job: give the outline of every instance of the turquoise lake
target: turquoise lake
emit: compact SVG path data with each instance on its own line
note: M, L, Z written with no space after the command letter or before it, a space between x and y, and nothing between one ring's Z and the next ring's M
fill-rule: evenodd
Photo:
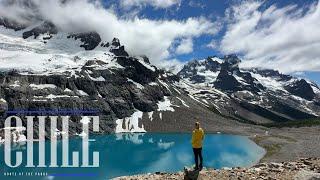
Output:
M1 166L0 175L1 179L35 180L39 179L43 180L76 179L80 180L89 178L92 179L103 180L121 176L161 171L170 172L182 171L184 166L192 166L194 162L192 149L190 144L191 134L147 133L144 134L126 134L100 135L90 136L94 141L89 141L90 151L90 156L92 156L92 151L98 151L100 154L100 168L34 168L36 169L22 167L16 168L8 168L4 162L4 145L0 145L0 149L1 157L0 162ZM212 168L233 167L248 167L258 162L265 154L264 150L246 137L241 136L218 134L207 134L205 137L203 150L204 166ZM4 172L46 172L50 176L40 177L34 176L30 177L24 176L3 176ZM69 143L70 157L73 150L81 152L82 140L79 136L78 138L71 138ZM24 156L26 156L26 145L18 145L11 151L22 151ZM50 141L46 142L46 154L48 160L50 157ZM61 143L59 140L58 145L58 164L61 159ZM38 153L37 144L34 144L34 158Z

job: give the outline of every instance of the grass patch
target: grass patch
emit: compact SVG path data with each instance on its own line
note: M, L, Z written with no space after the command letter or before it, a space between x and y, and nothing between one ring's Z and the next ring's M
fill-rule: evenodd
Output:
M275 154L280 151L281 147L281 145L279 144L273 144L269 145L263 145L263 147L266 151L266 155L263 157L266 158L270 157L274 154Z
M280 139L284 139L289 142L296 142L298 141L290 137L279 135L274 135L272 136Z
M257 136L251 139L258 144L261 144L261 140L262 141L268 138L267 136Z
M251 139L253 140L253 141L260 146L266 150L266 152L265 156L259 161L263 162L263 160L268 158L277 153L281 150L282 145L280 144L266 144L261 141L263 141L267 139L272 136L257 136Z

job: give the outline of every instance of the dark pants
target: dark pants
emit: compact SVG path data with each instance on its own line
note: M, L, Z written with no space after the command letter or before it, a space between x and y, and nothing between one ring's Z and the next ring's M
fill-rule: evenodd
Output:
M202 168L203 166L203 161L202 152L202 148L193 148L194 156L195 160L195 164L196 168L200 168L198 167ZM199 160L200 157L200 165L198 164Z

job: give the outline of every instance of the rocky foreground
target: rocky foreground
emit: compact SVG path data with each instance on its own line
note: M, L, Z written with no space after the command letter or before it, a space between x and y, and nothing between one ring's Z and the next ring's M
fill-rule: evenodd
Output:
M139 175L133 176L115 178L118 180L145 180L150 179L154 180L173 179L197 179L202 180L217 179L221 180L238 179L249 179L274 180L278 179L285 180L289 180L293 179L300 180L316 180L320 179L320 158L306 158L291 162L273 163L261 163L254 166L250 168L239 168L241 167L227 169L225 168L220 170L210 169L205 169L200 172L185 169L184 172L172 173L164 173L158 172L154 174Z

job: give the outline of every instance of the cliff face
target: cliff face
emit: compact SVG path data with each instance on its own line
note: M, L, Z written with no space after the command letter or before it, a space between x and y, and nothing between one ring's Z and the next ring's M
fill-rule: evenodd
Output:
M24 72L12 70L0 72L0 112L3 117L7 117L7 110L44 110L59 110L72 109L77 110L81 109L86 110L90 109L99 110L101 133L106 133L113 132L116 126L115 119L120 119L131 116L135 111L148 112L156 110L158 102L163 99L165 95L170 95L170 92L163 86L159 82L160 71L156 68L143 61L142 58L137 58L128 56L117 56L112 53L105 52L104 56L111 55L107 58L98 58L87 60L82 64L75 68L67 69L61 73L46 71L48 72L37 73L28 71ZM80 120L76 118L71 120L74 127L70 131L71 134L77 134L76 129L80 129L81 125ZM114 47L119 54L122 46ZM4 126L3 121L0 121L0 129ZM81 61L78 56L74 61ZM49 58L47 64L52 63ZM123 48L123 54L126 54Z
M262 163L254 166L250 168L227 168L219 170L209 169L205 169L200 172L196 171L187 170L186 168L184 172L172 173L162 173L160 172L153 174L132 176L115 178L115 179L120 180L144 180L148 179L152 180L175 179L189 179L210 180L214 179L225 180L235 179L239 180L252 179L269 179L275 180L280 179L287 180L291 180L295 179L300 180L311 180L320 179L320 158L308 158L291 162L273 163Z

